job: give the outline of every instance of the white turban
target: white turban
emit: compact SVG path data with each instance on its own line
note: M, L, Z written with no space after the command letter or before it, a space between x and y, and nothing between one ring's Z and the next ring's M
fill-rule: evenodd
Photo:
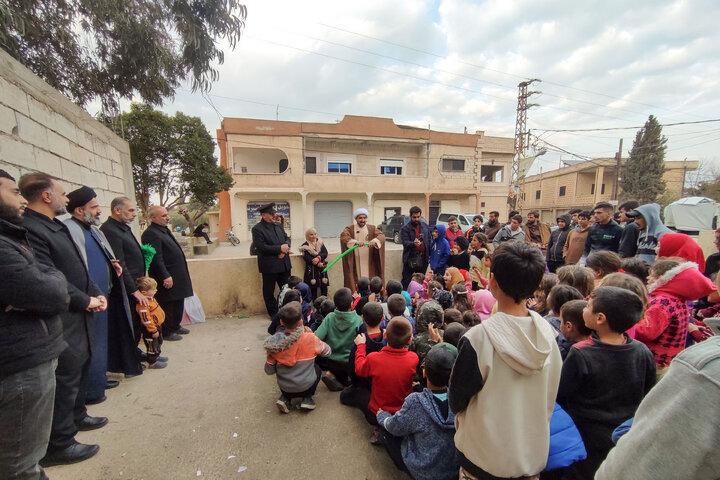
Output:
M364 208L359 208L354 211L354 213L353 218L357 218L359 215L363 215L368 216L368 210Z

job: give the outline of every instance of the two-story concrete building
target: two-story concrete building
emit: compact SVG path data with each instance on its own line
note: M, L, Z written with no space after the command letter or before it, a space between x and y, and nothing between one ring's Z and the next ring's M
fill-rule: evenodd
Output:
M305 229L313 225L323 237L336 237L352 220L352 211L361 207L369 209L369 223L377 224L395 214L408 214L411 206L418 205L423 209L423 215L431 221L442 211L486 214L493 209L505 213L514 142L512 138L486 136L483 132L461 134L397 125L391 119L347 115L340 122L331 124L277 121L241 118L224 118L217 133L222 165L232 173L235 183L231 190L220 195L220 233L233 226L240 239L247 239L251 228L259 221L258 206L273 201L285 219L285 226L292 238L304 238Z
M527 177L520 181L521 199L521 213L524 217L529 211L540 211L541 220L548 223L555 223L556 216L567 212L573 208L591 209L597 203L602 201L609 202L613 197L613 186L616 176L616 160L612 158L602 158L581 162L572 162L566 167ZM677 198L681 198L686 173L698 169L699 161L666 161L663 178L666 183L666 193ZM618 185L618 196L621 191Z

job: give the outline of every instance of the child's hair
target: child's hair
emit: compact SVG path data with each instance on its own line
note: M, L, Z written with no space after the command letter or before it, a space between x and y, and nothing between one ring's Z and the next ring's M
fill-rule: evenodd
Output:
M544 274L540 283L534 293L534 296L537 302L533 309L535 311L542 316L547 315L550 309L548 302L548 296L552 288L557 285L558 279L557 275L553 273Z
M428 283L427 288L428 298L433 298L433 295L436 290L442 289L442 285L438 282L434 280Z
M581 299L570 300L563 305L560 310L559 316L561 316L562 321L571 323L578 332L579 333L584 336L588 336L593 332L584 324L583 311L588 302Z
M572 300L584 300L583 296L576 288L569 285L559 284L553 287L550 292L548 301L549 307L552 311L554 315L559 317L560 310L565 303Z
M467 288L464 283L459 283L452 286L451 291L453 298L453 307L461 312L465 312L472 309L468 297L468 292Z
M324 319L327 315L335 310L335 305L334 301L330 299L327 299L322 302L320 309L320 314Z
M368 277L363 276L358 279L358 283L357 286L358 292L363 291L369 290L370 281Z
M319 311L323 302L328 298L325 296L320 296L313 300L312 305L314 311Z
M446 345L438 344L430 349L425 358L424 363L425 374L428 380L436 387L447 387L450 376L457 354L451 351Z
M636 277L644 283L646 283L650 268L649 263L642 259L638 257L631 257L623 260L622 269L627 273Z
M465 326L461 323L454 322L446 326L443 336L443 341L457 347L460 339L464 334L467 330Z
M283 303L282 305L284 306L292 302L301 302L301 297L302 299L300 292L296 290L291 290L287 292L286 292L283 298Z
M396 316L392 318L386 327L385 333L387 340L387 344L392 348L402 348L408 345L412 335L412 326L408 320L403 317Z
M546 267L543 255L537 247L523 242L504 242L493 252L491 271L501 291L518 303L532 296L540 283Z
M607 319L607 323L609 327L613 332L620 333L624 332L633 326L642 318L644 310L643 303L636 293L619 287L606 286L597 288L589 295L593 303L593 313L603 313Z
M422 284L424 280L425 276L423 273L417 272L412 274L411 279L416 282Z
M591 211L587 210L583 210L578 213L578 217L580 217L584 218L588 220L592 218L593 215Z
M157 284L156 280L152 278L147 276L143 276L136 279L136 286L138 290L142 292L146 292L157 288Z
M458 310L453 308L449 308L444 310L443 319L444 325L448 325L454 322L462 323L462 313Z
M592 252L586 259L586 266L593 270L593 272L600 272L600 276L597 278L601 278L611 273L617 272L622 267L622 258L616 253L605 250Z
M486 234L482 233L483 232L479 232L474 234L474 238L481 244L480 248L484 248L488 249L489 240Z
M335 304L337 310L344 312L350 311L352 304L353 300L352 293L348 288L344 287L337 290L333 296L333 300Z
M296 276L290 276L287 283L289 288L295 288L298 284L302 283L302 279L300 277Z
M481 319L478 313L473 310L467 310L462 313L462 323L466 328L470 328L481 323Z
M286 328L286 332L288 330L294 329L302 319L302 308L300 302L294 301L296 302L291 302L285 305L278 310L278 318L283 324Z
M584 298L588 297L594 288L594 272L589 268L578 265L566 265L561 267L557 271L558 279L559 283L569 285L575 287L582 294Z
M374 302L369 302L364 305L362 312L362 317L367 326L372 327L377 327L381 322L384 316L382 307L380 303Z
M635 293L639 296L643 303L643 307L647 305L648 295L645 285L640 279L632 275L625 273L616 272L606 276L602 280L599 286L612 286L626 289Z
M371 292L377 294L381 293L383 286L383 282L381 277L377 276L376 276L371 279L370 280L369 287Z
M657 260L650 268L650 272L657 278L659 278L667 272L672 269L680 265L682 261L681 258L677 260L673 258L662 258Z
M389 280L386 284L386 293L388 297L394 294L399 294L402 292L403 288L401 282L400 282L396 280Z
M396 293L389 296L387 302L387 308L389 313L391 317L403 316L406 308L406 300L400 293Z

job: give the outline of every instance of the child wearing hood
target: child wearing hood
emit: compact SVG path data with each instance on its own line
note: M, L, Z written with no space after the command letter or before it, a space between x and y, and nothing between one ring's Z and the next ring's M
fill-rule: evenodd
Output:
M450 344L440 343L432 348L427 354L422 370L428 386L419 393L411 393L405 400L401 409L393 414L381 410L377 411L377 420L381 427L380 440L398 469L408 472L415 480L449 480L458 478L458 466L453 455L455 430L454 421L455 415L449 407L448 400L447 385L458 350Z
M549 273L555 273L558 267L564 265L564 248L568 235L570 232L570 222L571 218L569 214L558 216L556 220L558 228L551 233L548 243L546 255Z
M416 332L408 349L418 355L420 364L421 364L428 352L436 343L431 340L428 327L432 323L436 329L442 329L443 319L443 308L435 301L429 301L424 303L419 309L416 318Z
M497 300L497 313L467 331L459 342L459 353L451 374L449 385L450 408L455 414L457 458L461 467L460 478L488 478L488 474L503 478L508 478L539 475L547 463L549 448L549 422L554 408L562 363L553 328L538 314L527 309L525 302L538 287L545 271L545 258L538 248L523 242L507 242L500 245L493 254L489 290Z
M430 269L435 273L436 277L443 276L447 267L447 261L450 254L450 247L448 242L445 237L446 231L445 227L442 225L438 225L433 228L432 235L433 239L432 240L430 254Z
M717 291L717 287L699 271L696 263L661 259L651 267L648 282L649 301L644 320L636 324L635 337L649 347L654 356L659 378L664 375L672 359L686 347L690 314L687 304L687 300L696 300Z
M673 232L663 224L660 218L660 205L653 203L651 204L641 205L634 210L625 214L630 218L633 218L639 230L638 241L638 246L636 256L651 264L655 261L656 255L656 248L660 240L665 234Z

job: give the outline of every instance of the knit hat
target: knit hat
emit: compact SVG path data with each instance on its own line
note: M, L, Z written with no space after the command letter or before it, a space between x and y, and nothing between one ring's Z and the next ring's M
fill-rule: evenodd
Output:
M434 301L425 301L420 307L416 317L416 329L417 333L422 333L428 330L428 324L433 323L436 328L440 328L443 322L443 310L440 304Z
M82 207L92 200L92 199L97 197L96 193L91 187L83 186L67 194L68 202L66 208L69 213L72 213L73 210L78 207Z
M445 310L452 307L453 303L453 298L451 292L446 290L438 289L433 294L433 299L437 301L442 309Z

